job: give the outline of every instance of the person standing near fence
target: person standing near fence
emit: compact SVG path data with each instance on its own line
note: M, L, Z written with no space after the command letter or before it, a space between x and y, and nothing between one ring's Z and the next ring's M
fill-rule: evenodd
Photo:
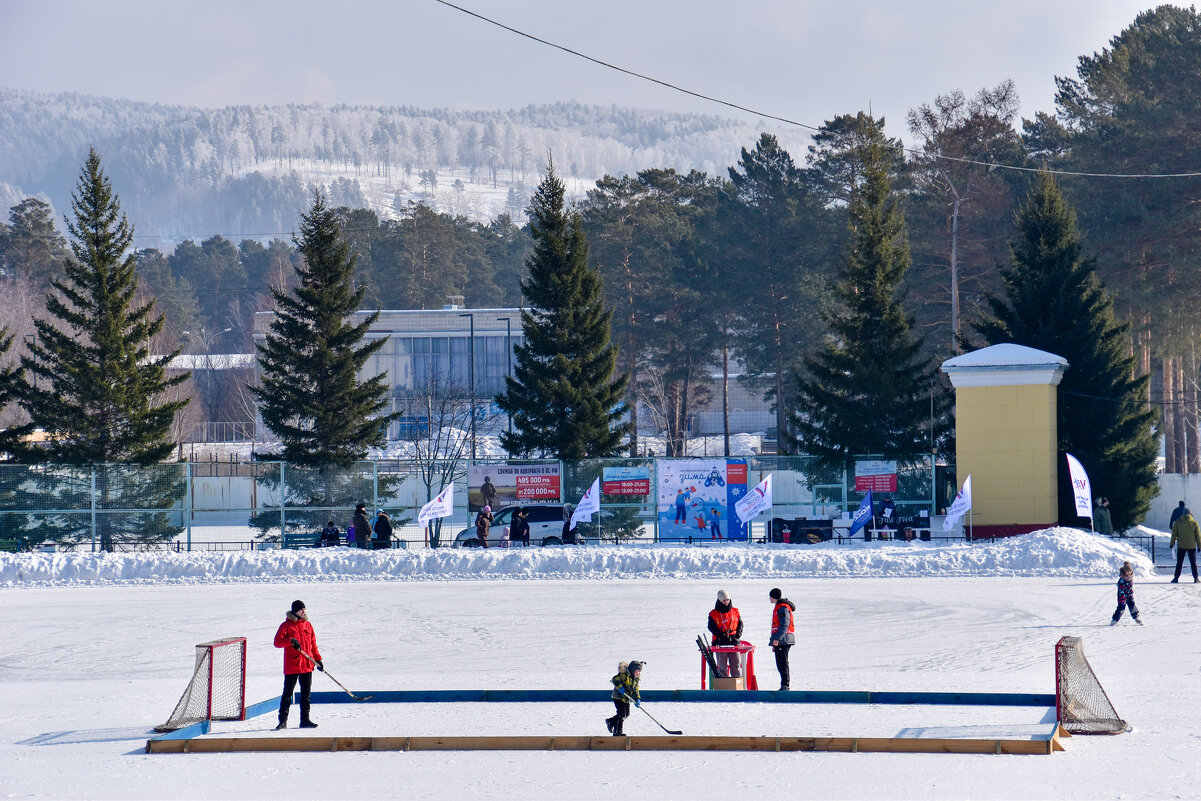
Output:
M1201 531L1195 518L1186 510L1176 521L1172 526L1171 538L1169 547L1175 547L1177 551L1176 566L1174 576L1170 583L1178 583L1186 554L1189 560L1194 583L1198 583L1198 574L1196 557L1198 545L1201 540Z
M378 509L377 516L373 528L375 539L373 544L375 549L390 549L392 544L393 529L390 518L383 509Z
M355 538L355 545L360 548L369 548L371 536L371 525L365 510L365 503L357 504L352 518L352 522Z
M1114 532L1107 498L1102 497L1098 497L1095 502L1094 517L1094 528L1097 533L1108 536L1112 536Z
M790 689L789 649L795 644L795 634L794 619L795 605L787 599L782 597L782 592L778 587L769 591L769 598L774 604L769 645L772 647L781 682L780 691L786 691Z
M477 514L475 525L477 533L476 538L479 546L483 548L488 548L488 540L490 528L493 518L490 505L485 505Z
M519 542L525 547L529 547L530 535L530 526L528 520L528 512L524 507L520 507L514 512L510 529L510 540L514 545Z
M744 625L738 609L732 605L732 600L724 590L719 590L714 608L709 612L707 627L712 636L712 646L736 646L740 644ZM734 678L741 676L740 659L738 652L729 652L715 651L714 655L719 669L723 672L723 677Z

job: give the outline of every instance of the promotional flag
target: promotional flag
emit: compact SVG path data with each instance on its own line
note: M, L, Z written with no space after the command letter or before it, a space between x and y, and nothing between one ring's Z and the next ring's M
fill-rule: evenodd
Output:
M453 484L443 489L441 493L421 508L418 518L419 525L424 525L433 519L447 517L453 513Z
M943 523L943 530L951 531L963 515L971 509L971 475L969 474L965 480L962 487L948 511Z
M852 518L852 525L847 536L852 537L872 519L874 512L873 492L869 490L858 508Z
M772 508L772 476L770 473L767 477L735 504L735 510L740 521L748 522L764 511Z
M571 528L575 528L578 522L590 521L593 514L600 511L600 480L598 477L583 495L572 515L571 522Z
M1079 516L1093 518L1091 495L1091 486L1089 478L1082 464L1071 454L1065 454L1068 464L1076 511Z

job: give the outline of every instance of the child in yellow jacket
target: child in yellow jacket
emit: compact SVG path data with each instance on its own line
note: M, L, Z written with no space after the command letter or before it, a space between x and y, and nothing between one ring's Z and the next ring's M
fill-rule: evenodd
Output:
M641 662L635 660L628 663L624 662L619 663L619 672L610 680L614 687L611 697L616 707L616 712L614 716L606 719L606 725L610 733L616 736L624 736L623 730L623 722L630 714L630 700L636 707L640 707L639 683L642 666Z

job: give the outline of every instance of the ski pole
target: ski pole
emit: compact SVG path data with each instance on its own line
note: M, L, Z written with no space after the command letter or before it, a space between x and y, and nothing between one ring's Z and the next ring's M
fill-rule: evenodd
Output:
M641 708L640 703L635 707L640 709L655 723L668 734L673 735L682 735L683 731L670 730L665 727L646 710ZM626 697L628 701L633 702L628 695Z
M373 695L368 695L361 697L357 696L347 688L333 676L324 670L323 665L319 666L316 660L310 655L302 649L297 648L298 651L316 667L336 684L353 699L360 702L366 701L374 697Z

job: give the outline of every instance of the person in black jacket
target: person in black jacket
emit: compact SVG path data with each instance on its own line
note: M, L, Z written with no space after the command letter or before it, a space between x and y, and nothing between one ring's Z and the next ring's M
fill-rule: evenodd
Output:
M340 531L333 519L329 519L317 542L317 547L332 547L340 545Z
M521 542L524 548L529 546L530 538L530 526L528 520L528 513L524 507L520 507L514 512L510 529L510 542L514 544Z
M566 504L563 509L564 515L564 522L562 530L561 541L565 544L577 544L577 531L578 527L573 520L572 508Z
M365 504L359 502L356 506L352 521L355 543L356 547L363 548L370 548L371 526L365 510Z
M390 549L393 532L393 528L389 517L383 509L378 509L375 523L373 527L375 538L373 545L374 549Z

